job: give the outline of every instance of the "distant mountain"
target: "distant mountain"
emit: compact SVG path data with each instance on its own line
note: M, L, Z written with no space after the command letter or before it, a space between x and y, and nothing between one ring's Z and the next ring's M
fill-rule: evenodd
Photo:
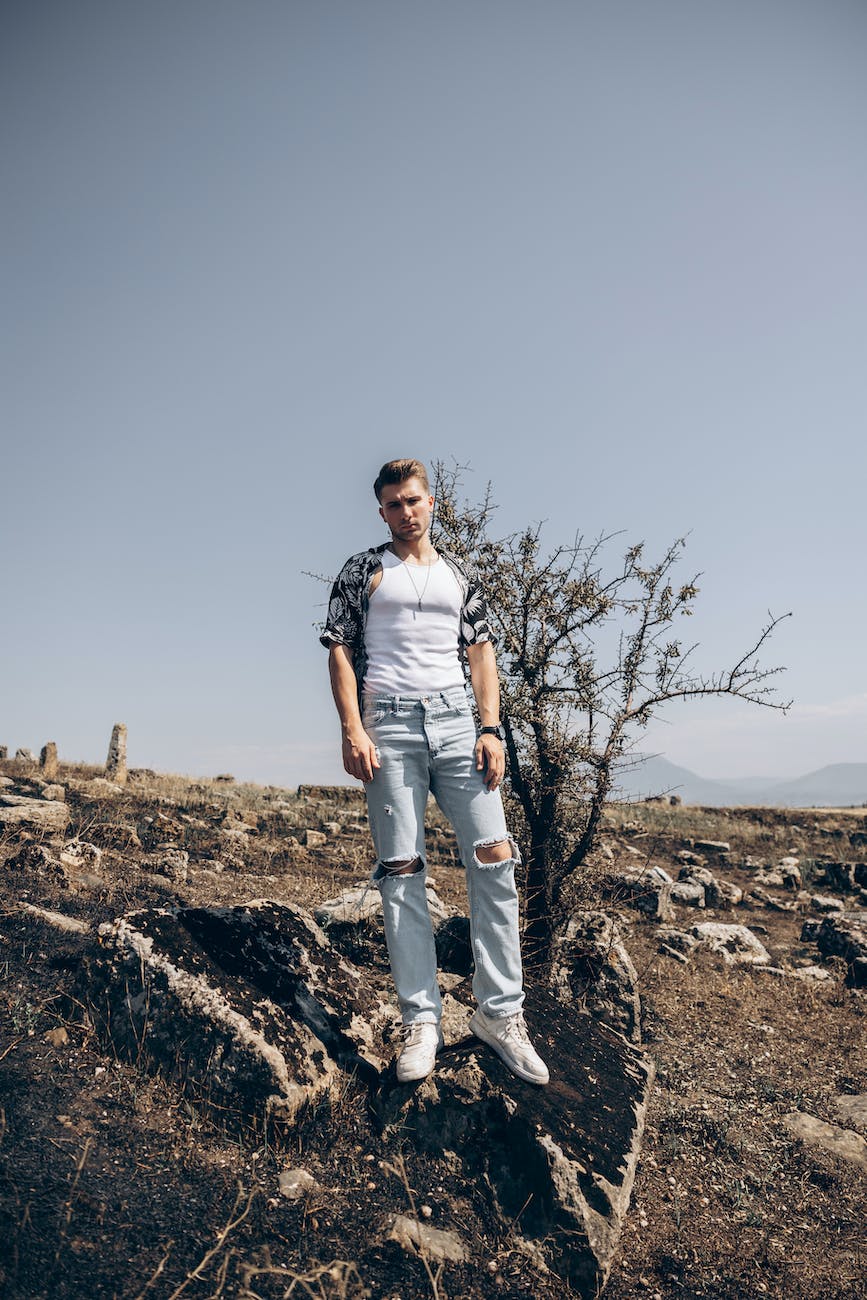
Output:
M773 796L773 802L785 806L859 806L867 804L867 763L846 763L830 765L801 777L776 784L768 789L768 794Z
M642 798L667 793L679 795L684 803L712 806L743 806L748 805L794 807L826 806L831 807L861 806L867 803L867 763L850 763L830 765L800 777L786 780L760 777L719 780L704 778L661 757L647 756L628 771L621 773L617 785L625 798Z

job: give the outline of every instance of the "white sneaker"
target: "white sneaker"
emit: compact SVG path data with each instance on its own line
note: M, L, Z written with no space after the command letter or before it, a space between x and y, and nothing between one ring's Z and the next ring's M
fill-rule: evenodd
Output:
M397 1079L402 1083L426 1078L433 1071L436 1053L443 1045L443 1038L439 1025L433 1022L417 1022L403 1026L403 1045L396 1064Z
M478 1008L469 1022L470 1030L496 1052L512 1072L525 1081L538 1084L546 1084L549 1080L549 1071L531 1043L522 1011L503 1017L488 1017Z

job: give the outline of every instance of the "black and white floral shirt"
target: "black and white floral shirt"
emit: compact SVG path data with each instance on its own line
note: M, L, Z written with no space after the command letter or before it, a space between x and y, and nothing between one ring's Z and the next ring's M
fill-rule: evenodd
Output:
M349 557L333 584L325 627L320 637L321 643L327 647L336 644L346 645L353 653L354 671L361 691L367 666L364 638L372 577L382 566L381 557L389 542ZM478 582L470 575L460 561L448 552L438 548L438 554L452 569L460 586L462 597L458 631L458 646L462 654L468 646L488 641L497 643L489 621L487 603Z

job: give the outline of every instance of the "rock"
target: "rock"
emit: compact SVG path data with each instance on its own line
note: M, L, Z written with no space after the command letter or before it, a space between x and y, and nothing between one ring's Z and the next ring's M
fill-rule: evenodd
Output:
M470 1259L470 1252L456 1232L441 1230L403 1215L396 1215L385 1240L397 1242L408 1253L417 1257L422 1256L438 1261L464 1263Z
M40 752L39 764L42 771L43 776L46 781L54 781L58 773L58 759L57 746L55 742L47 742Z
M755 883L759 885L765 885L778 888L785 888L785 877L781 871L773 870L762 870L757 871L754 878Z
M322 823L321 829L328 837L333 838L340 835L343 828L339 822L329 821Z
M281 1171L279 1175L278 1184L281 1195L291 1200L301 1199L317 1188L316 1179L306 1170L299 1167Z
M867 1142L860 1134L835 1124L823 1121L811 1115L798 1111L792 1111L783 1116L783 1122L792 1134L799 1139L808 1147L824 1151L867 1172Z
M122 786L126 785L128 773L127 766L127 726L122 723L116 723L113 727L105 768L106 779L117 785Z
M744 897L744 891L738 886L726 880L720 879L716 879L716 889L720 901L715 905L720 908L731 908L741 903Z
M308 828L302 830L300 835L301 843L308 848L319 847L323 847L327 842L327 836L324 832L317 830Z
M31 764L35 764L37 760L32 750L25 747L21 747L16 750L15 757L15 761Z
M5 861L5 869L30 873L39 877L52 879L64 886L67 882L67 874L62 863L56 859L44 845L35 843L26 843Z
M233 807L226 809L222 819L222 826L225 830L249 833L258 831L258 813L252 809Z
M699 945L700 941L695 935L682 931L672 926L662 925L656 931L661 950L685 963Z
M700 867L704 866L705 858L691 850L687 849L681 849L675 853L675 859L687 866L695 866Z
M23 902L20 905L20 909L28 914L33 916L61 932L77 934L84 934L89 933L89 926L84 922L76 918Z
M671 898L674 903L703 909L705 905L705 891L704 886L701 882L690 879L681 879L671 885Z
M188 880L189 872L189 852L177 848L164 848L154 853L147 855L143 861L143 866L148 870L163 875L176 882L183 883Z
M812 911L821 915L825 914L843 912L844 906L843 901L830 896L814 895L811 896L810 905Z
M790 902L781 902L776 899L760 886L756 885L750 891L749 897L756 900L764 906L772 910L781 911L789 911L794 910L795 905Z
M358 786L298 785L296 793L298 799L310 802L322 802L364 805L365 801L364 791Z
M115 797L123 793L122 787L104 778L99 777L83 782L76 782L75 784L80 793L91 799L103 799Z
M818 929L816 936L816 942L823 956L841 956L850 967L846 982L856 987L863 987L865 983L867 956L867 919L863 920L839 914L825 917Z
M633 1042L641 1043L641 1008L638 987L638 975L615 922L604 911L580 911L572 914L566 925L557 931L552 939L549 982L552 990L562 1004L575 1006L622 1033Z
M22 826L44 831L59 832L65 830L70 818L69 810L65 802L57 800L43 800L5 794L0 794L0 826Z
M867 831L856 831L849 834L849 843L854 847L858 847L867 846Z
M601 883L604 896L614 902L620 901L654 919L662 921L672 920L674 914L672 906L672 883L670 879L663 879L663 874L659 868L644 869L637 867L633 869L621 868L608 874Z
M802 943L816 943L818 935L822 922L818 920L810 919L803 922L799 938Z
M61 847L59 855L60 861L63 865L76 870L86 870L98 871L101 865L102 855L102 849L77 837L68 841Z
M729 842L706 840L694 841L693 848L699 852L712 853L720 855L725 855L731 853L731 848Z
M722 956L727 964L744 964L771 963L770 955L752 931L747 926L710 922L704 922L693 925L690 932L697 939L701 945Z
M802 876L799 864L799 858L792 856L787 856L782 859L778 865L777 869L781 876L785 887L795 889L800 888L802 881Z
M821 966L813 964L792 969L790 973L792 977L808 982L813 982L815 983L824 982L834 979L829 971Z
M855 863L829 862L824 864L825 883L832 888L845 893L853 892L856 887Z
M831 1105L840 1120L846 1125L867 1130L867 1093L859 1094L839 1094L832 1098Z
M526 1012L531 1034L552 1073L551 1085L539 1088L520 1081L479 1040L471 1039L438 1055L435 1073L418 1084L386 1087L376 1098L377 1112L388 1133L399 1141L408 1136L419 1149L440 1155L445 1147L456 1152L463 1166L462 1177L477 1188L489 1188L503 1231L515 1232L584 1297L595 1297L605 1283L616 1256L633 1183L653 1073L652 1062L615 1031L595 1019L563 1006L546 989L527 988Z
M314 912L315 921L328 933L332 926L351 924L357 925L374 919L382 914L382 905L379 890L369 883L345 890L335 898L326 900L318 905Z
M383 1029L394 1013L372 990L363 973L333 951L312 917L301 909L262 900L238 907L158 909L133 913L100 928L101 953L88 967L88 999L117 1050L167 1070L198 1097L233 1114L268 1116L290 1122L301 1105L318 1097L345 1067L369 1082L376 1079L391 1054L383 1044Z
M59 784L48 784L43 787L41 794L43 799L53 801L65 801L66 792L65 787Z
M0 790L12 788L15 784L13 779L5 776L0 776Z

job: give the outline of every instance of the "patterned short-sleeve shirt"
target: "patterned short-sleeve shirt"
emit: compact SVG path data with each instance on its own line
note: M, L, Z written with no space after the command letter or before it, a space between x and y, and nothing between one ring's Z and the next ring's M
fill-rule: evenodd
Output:
M322 645L344 644L352 651L355 672L360 691L366 673L367 661L364 640L371 581L374 575L382 566L382 555L390 543L384 543L348 558L332 586L325 626L320 638ZM448 552L438 548L438 554L450 566L458 581L463 596L458 627L458 646L462 655L468 646L488 641L495 643L496 639L490 625L486 600L479 584L460 561Z

